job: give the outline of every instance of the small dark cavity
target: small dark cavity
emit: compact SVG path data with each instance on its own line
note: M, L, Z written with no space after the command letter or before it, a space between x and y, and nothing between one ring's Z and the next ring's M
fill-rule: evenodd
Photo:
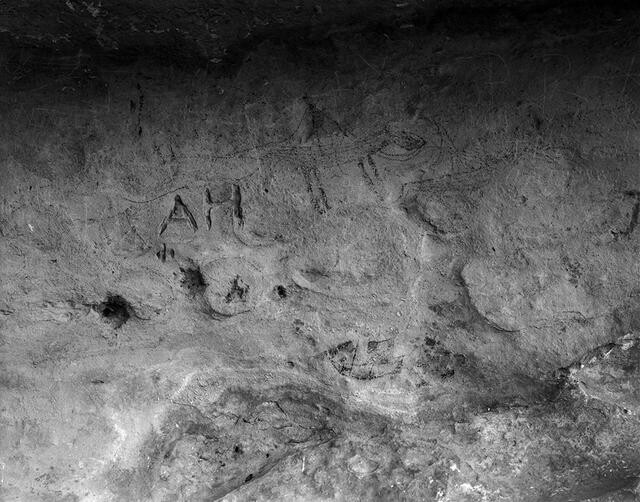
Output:
M190 268L182 268L180 269L183 275L181 282L181 286L193 296L203 294L206 289L207 284L198 266Z
M242 447L238 445L237 444L234 448L234 452L238 454L242 454L243 452Z
M113 295L109 294L104 302L98 304L93 307L106 321L113 325L114 329L117 329L127 322L134 313L133 309L129 303L121 295Z
M284 285L277 285L274 289L275 292L280 299L284 299L287 298L287 291Z
M427 336L426 338L425 336L425 345L433 347L434 346L438 343L437 342L436 340L432 338Z
M291 368L295 367L295 363L292 361L287 361L287 365Z
M253 474L249 474L245 479L245 483L246 483L250 482L253 478Z

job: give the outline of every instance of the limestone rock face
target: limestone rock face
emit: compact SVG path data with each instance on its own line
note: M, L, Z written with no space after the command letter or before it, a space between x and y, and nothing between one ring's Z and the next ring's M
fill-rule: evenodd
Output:
M0 205L0 499L10 501L207 501L211 500L408 501L614 501L640 498L639 350L640 324L640 194L636 8L506 2L498 9L481 9L481 2L407 3L188 3L70 2L59 5L20 3L0 15Z

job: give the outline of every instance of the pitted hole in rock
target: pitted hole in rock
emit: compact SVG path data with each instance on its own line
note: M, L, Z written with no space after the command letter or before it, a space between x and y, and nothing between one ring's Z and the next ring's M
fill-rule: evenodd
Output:
M122 296L118 295L109 294L104 302L102 302L94 306L94 308L102 317L106 321L114 327L114 329L117 329L124 325L134 313L133 309L129 303Z
M237 275L231 282L231 288L227 294L225 298L226 303L230 303L236 301L246 302L246 297L249 291L249 286L244 283L240 277Z
M286 299L288 294L286 289L285 286L281 285L277 285L274 289L275 294L276 294L279 299Z
M207 284L203 276L199 267L195 266L190 268L180 268L183 275L181 282L181 286L192 296L196 296L204 294Z

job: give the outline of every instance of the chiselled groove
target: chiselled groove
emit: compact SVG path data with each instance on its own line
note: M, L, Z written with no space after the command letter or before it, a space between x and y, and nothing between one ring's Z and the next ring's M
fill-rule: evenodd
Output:
M364 179L367 185L373 190L375 190L375 186L364 165L364 163L361 158L358 162L358 166L360 169Z
M630 221L626 230L621 233L629 238L637 226L640 212L640 200L636 200L633 208L631 217Z
M194 232L197 231L198 227L197 223L193 215L185 203L181 199L180 195L176 195L174 199L174 206L169 214L163 221L160 228L159 235L162 235L167 228L169 223L172 221L186 220Z
M400 161L406 161L411 159L427 148L441 151L442 145L428 145L425 139L409 133L403 134L416 137L411 141L401 141L397 139L398 135L392 135L388 132L388 128L384 127L370 134L355 139L344 131L339 140L333 139L328 142L315 141L304 144L290 144L291 138L266 143L252 148L238 149L229 154L212 156L212 160L226 160L248 156L254 157L257 149L263 158L272 160L294 158L312 160L325 148L330 148L332 154L339 158L344 158L343 162L350 162L356 160L362 155L378 155L389 160ZM404 151L394 152L386 151L390 146L394 146Z
M137 129L137 134L139 137L142 136L143 131L142 128L142 117L144 105L144 95L140 84L138 82L137 86L138 94Z
M167 250L166 243L163 243L161 250L159 250L156 254L157 258L164 262L166 261Z
M244 218L242 204L242 196L240 186L234 183L232 191L232 209L234 221L240 226L244 226Z
M426 145L426 140L418 135L404 131L400 132L402 133L390 135L389 139L384 141L374 152L381 157L389 160L402 161L407 161L415 158ZM400 152L388 151L386 147L396 147L400 149Z
M378 179L380 178L377 167L376 163L373 158L371 154L367 154L367 161L372 171L375 178Z
M377 168L377 166L371 155L368 153L366 157L369 168L365 167L365 163L362 158L358 159L358 166L361 172L366 184L370 189L377 197L381 201L385 200L380 192L379 188L380 178ZM373 178L369 173L370 170L373 174Z
M205 221L206 219L207 230L211 230L212 226L212 218L211 214L212 210L211 208L208 208L206 212Z
M315 136L317 137L318 132L322 129L326 123L328 123L340 132L342 136L347 137L349 136L338 121L334 119L331 115L317 106L308 96L304 96L303 101L307 108L307 112L309 113L311 121L310 127L308 133L304 139L305 142Z
M358 346L349 340L327 350L323 354L330 362L339 374L358 380L372 380L386 376L398 374L402 369L404 361L403 356L393 356L393 344L390 339L368 341L366 351L358 350Z
M323 187L314 161L307 163L302 163L300 166L300 170L304 178L307 193L308 193L314 208L319 214L324 214L330 207L326 193Z
M294 145L289 145L287 140L268 143L250 149L238 150L230 154L212 157L221 160L241 158L245 155L255 156L257 151L262 159L273 163L290 162L295 165L304 178L305 188L311 200L313 207L320 215L332 208L318 171L318 157L326 157L326 147L340 165L354 161L358 162L364 172L363 155L374 177L366 175L372 181L365 180L382 200L382 196L377 192L374 180L380 180L378 167L373 157L377 155L385 159L395 161L406 161L412 159L428 146L425 139L412 133L404 132L392 134L385 128L363 138L353 139L337 125L338 129L343 133L340 140L332 140L328 143L319 141ZM313 127L307 136L313 135L318 125L317 120L324 120L324 115L313 111L311 106L307 101L308 111L312 116ZM434 146L438 151L441 146Z

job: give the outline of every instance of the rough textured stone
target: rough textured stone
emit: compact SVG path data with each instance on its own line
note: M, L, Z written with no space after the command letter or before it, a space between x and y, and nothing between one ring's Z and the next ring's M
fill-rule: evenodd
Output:
M632 7L543 6L439 13L411 27L386 12L405 8L379 3L384 21L374 30L344 20L362 11L362 4L341 4L341 13L329 13L325 3L281 6L222 4L221 16L257 17L232 66L209 62L244 37L239 20L226 27L234 36L202 31L218 6L201 3L140 5L103 5L70 1L58 12L51 6L16 5L0 19L6 38L0 114L0 499L33 501L326 500L537 501L636 500L639 492L638 358L640 270L638 138L637 11ZM286 39L286 30L261 35L283 9L289 29L322 25L322 36ZM71 57L52 41L74 28L69 48L88 35L84 53ZM182 35L162 40L173 48L160 56L164 49L158 38L169 25Z

